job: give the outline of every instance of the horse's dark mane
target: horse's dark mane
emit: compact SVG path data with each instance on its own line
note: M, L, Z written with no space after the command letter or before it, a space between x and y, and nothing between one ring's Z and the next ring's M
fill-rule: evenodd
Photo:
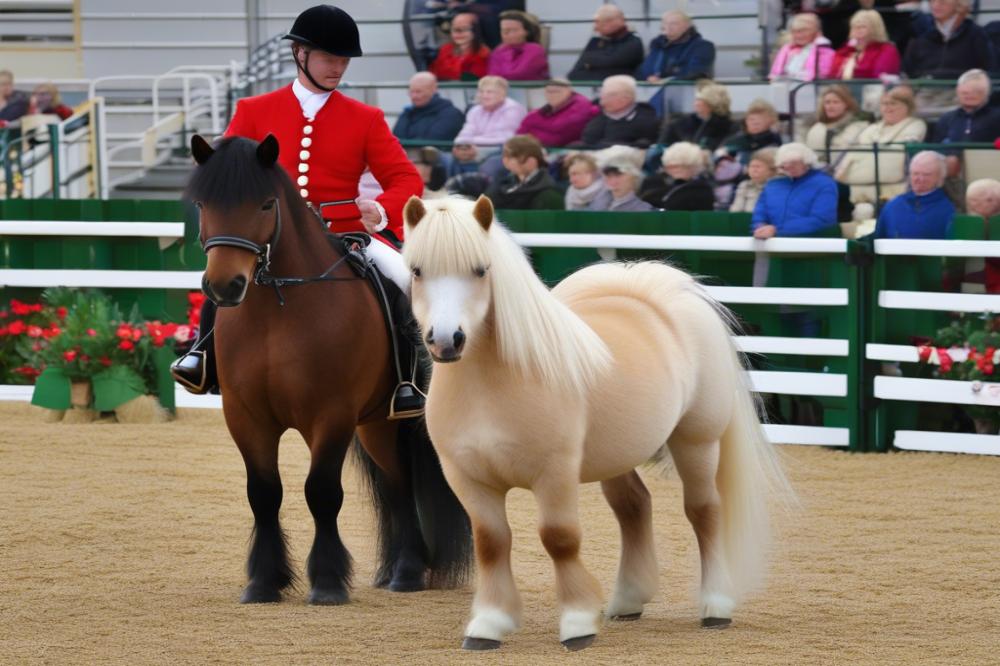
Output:
M230 210L248 202L262 203L269 196L278 195L287 199L289 192L293 191L291 180L278 163L268 167L263 167L256 154L258 143L242 137L227 137L218 142L213 155L203 164L197 166L192 173L184 193L186 199Z

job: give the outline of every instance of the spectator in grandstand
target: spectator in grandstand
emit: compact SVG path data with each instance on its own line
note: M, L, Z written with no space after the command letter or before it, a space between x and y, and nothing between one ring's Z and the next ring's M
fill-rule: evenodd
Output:
M437 148L427 146L419 150L413 162L424 183L424 189L423 198L433 197L444 188L447 176L441 153Z
M490 50L483 42L478 18L475 14L466 12L455 15L450 24L450 41L442 45L436 57L429 67L429 71L442 81L464 80L474 80L486 75Z
M545 80L549 78L549 67L544 47L539 43L541 30L538 20L534 15L516 10L509 10L500 14L500 26L502 43L493 50L489 57L487 74L501 76L509 81L536 80Z
M8 70L0 70L0 126L9 122L17 120L28 112L30 101L28 95L23 92L14 89L14 77L12 72Z
M752 213L761 194L768 181L776 175L775 158L777 148L764 148L753 153L747 168L747 179L741 181L737 187L733 201L729 208L729 212L741 212Z
M659 127L659 122L653 107L647 103L637 101L637 88L635 79L629 75L615 75L605 79L601 86L600 99L601 113L593 117L584 128L582 135L582 143L587 146L596 147L605 147L615 145L624 145L645 148L655 141Z
M983 217L983 240L992 240L989 230L991 219L1000 215L1000 181L993 179L979 179L969 184L966 193L966 206L968 214ZM962 279L961 291L967 293L1000 293L1000 258L968 258L965 262L964 275Z
M588 210L597 211L620 212L644 212L654 210L653 206L637 197L636 190L642 172L634 164L628 163L619 164L609 163L602 167L603 181L606 187L589 203Z
M846 153L836 149L850 147L856 143L860 134L870 123L860 117L860 109L850 90L845 85L834 85L824 89L820 96L820 103L815 122L805 134L803 142L815 152L830 172L834 171Z
M714 209L714 196L712 186L705 177L707 157L702 148L691 142L677 142L668 147L662 155L662 171L647 177L639 188L639 198L657 208L668 210L691 211L708 211Z
M912 90L907 87L896 87L883 94L880 103L881 120L864 129L858 137L855 149L868 148L878 144L878 162L873 151L859 150L847 151L835 172L836 180L851 187L851 201L855 203L864 202L875 203L876 199L887 200L906 190L905 155L901 144L923 141L927 130L926 123L921 119L913 116L915 109L915 98Z
M879 215L874 234L874 238L947 239L950 234L950 228L955 212L955 207L943 189L947 168L944 155L931 151L922 151L913 157L909 166L910 190L891 199L883 208Z
M692 113L675 119L669 119L664 125L658 140L659 145L668 146L679 141L691 142L711 151L716 150L723 140L733 135L739 128L731 117L730 109L731 99L727 88L720 84L709 82L696 87Z
M773 105L762 99L754 99L748 107L744 118L742 131L726 140L721 147L716 150L713 174L716 185L716 203L718 208L727 210L732 201L736 185L745 175L745 169L749 162L752 154L763 148L780 146L782 142L781 136L773 130L778 120L778 115Z
M782 46L775 57L770 73L770 80L793 80L806 81L829 78L833 71L835 53L828 39L822 35L819 19L812 13L803 13L794 15L789 24L790 41Z
M567 79L552 79L544 86L545 105L528 113L517 129L517 134L530 134L536 137L543 145L555 147L562 146L579 141L586 125L593 117L600 113L600 108L594 104L585 96L574 91Z
M61 102L61 98L58 90L54 84L50 83L41 83L36 86L32 93L30 100L28 114L42 114L55 115L64 120L72 116L74 110Z
M964 72L974 68L993 69L995 65L993 49L985 32L968 16L971 9L971 0L930 0L931 14L934 20L934 29L916 36L909 42L902 63L902 70L912 78L935 78L952 79L957 78Z
M408 94L412 104L406 106L398 118L392 131L399 139L406 140L452 141L465 123L464 114L453 105L451 101L440 96L437 92L437 78L431 72L418 72L410 78Z
M495 76L484 76L478 83L477 104L469 110L465 123L459 133L454 139L455 143L482 147L491 146L500 147L508 139L515 135L517 129L527 113L524 105L517 101L507 97L508 84L505 79Z
M889 40L884 22L877 11L870 9L857 11L850 20L850 37L849 42L836 51L833 76L842 79L876 79L884 74L898 75L900 71L900 55L894 44Z
M778 148L775 157L776 166L784 175L769 181L764 188L754 209L751 225L754 238L765 239L777 236L783 237L808 235L837 224L836 212L838 192L836 182L828 175L817 169L818 159L815 153L803 143L789 143Z
M714 72L715 48L713 43L701 37L688 15L678 10L671 10L664 13L661 19L661 35L651 40L649 52L637 71L636 76L637 80L655 83L663 83L673 80L687 80L692 81L704 78L712 78ZM650 103L660 116L664 114L664 98L668 88L663 88L650 99Z
M962 74L957 83L956 90L959 106L941 117L934 126L933 143L980 142L993 142L1000 137L1000 108L990 105L991 82L988 74L981 69L973 69ZM961 167L960 157L955 154L948 154L949 177L958 177Z
M565 194L565 209L570 210L586 210L597 195L607 189L595 159L590 153L571 153L564 161L563 165L568 177L569 185Z
M536 138L530 135L517 135L507 140L504 145L502 155L503 165L508 173L492 182L486 192L497 209L561 210L564 206L564 197L547 170L547 163L542 146Z
M624 14L620 8L611 4L605 4L598 8L594 18L594 29L597 35L589 40L578 60L568 74L569 80L592 81L602 81L609 76L634 73L643 60L643 45L641 39L627 27Z

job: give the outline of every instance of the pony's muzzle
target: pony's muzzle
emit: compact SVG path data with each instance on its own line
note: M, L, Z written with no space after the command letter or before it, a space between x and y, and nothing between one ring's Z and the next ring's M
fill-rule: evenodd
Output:
M433 327L429 329L425 339L426 345L429 352L434 360L440 362L453 362L459 360L467 337L460 327L448 339L446 335L442 335L436 340Z
M208 298L221 307L231 307L239 305L243 300L246 294L248 283L247 277L238 274L223 285L219 286L209 280L203 276L202 285L202 289Z

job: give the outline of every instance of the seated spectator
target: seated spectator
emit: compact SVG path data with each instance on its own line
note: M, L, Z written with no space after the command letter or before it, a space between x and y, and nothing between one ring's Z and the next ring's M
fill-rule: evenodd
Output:
M30 101L28 95L23 92L14 89L14 77L12 72L8 70L0 70L0 127L7 122L16 121L28 112Z
M851 201L875 203L877 198L886 200L906 191L906 178L904 170L905 155L901 144L922 141L926 135L927 125L922 119L914 117L915 102L912 90L906 87L896 87L883 94L880 103L881 120L869 126L858 136L856 149L879 145L877 168L874 153L867 151L848 151L836 169L835 176L837 180L851 186ZM876 197L876 182L880 185Z
M975 68L990 70L995 66L993 51L984 30L968 17L971 7L971 0L932 0L931 5L931 14L934 20L935 29L916 36L909 41L902 63L902 69L910 78L926 78L955 79L968 70Z
M433 147L424 147L419 150L413 162L424 183L425 188L422 198L431 198L442 196L440 192L444 188L447 176L440 151Z
M794 16L789 23L790 41L780 48L774 60L769 77L772 81L789 79L803 81L830 78L833 71L835 53L828 40L822 34L819 20L814 13L802 13Z
M943 115L934 126L933 143L982 142L993 143L1000 135L1000 109L989 104L991 89L991 82L988 74L980 69L974 69L964 73L958 80L956 90L959 107ZM947 157L949 169L949 177L957 177L962 169L959 155L951 154Z
M594 29L598 36L590 39L568 76L569 80L592 81L602 81L611 75L633 74L643 60L643 43L636 33L630 31L626 23L624 14L620 8L610 3L598 8L594 18Z
M601 86L600 99L601 113L593 117L584 128L582 135L582 143L587 146L604 147L615 145L625 145L644 148L649 146L657 136L659 124L656 114L652 107L647 103L637 101L637 89L635 79L628 75L617 75L606 78Z
M538 80L545 80L550 77L547 56L544 48L539 43L541 29L536 16L517 10L507 10L500 15L501 35L502 43L493 50L489 57L487 69L488 74L503 77L509 81Z
M741 212L752 213L761 194L768 181L776 175L775 158L777 148L765 148L754 152L747 168L748 178L740 182L736 189L735 196L729 208L729 212Z
M691 142L711 151L716 150L723 140L731 136L739 129L730 114L730 96L726 86L714 83L708 83L697 87L693 107L693 113L665 122L657 143L668 146L679 141Z
M663 170L646 178L639 189L639 198L657 208L668 210L693 211L709 211L714 209L714 196L712 186L705 177L706 163L706 155L698 145L687 142L677 142L668 147L662 156Z
M73 110L69 106L62 104L60 94L55 85L50 83L43 83L37 85L33 91L30 100L28 114L38 114L57 115L62 121L73 115Z
M821 93L819 109L815 122L806 133L803 142L815 152L830 171L835 170L846 153L835 149L853 146L861 133L870 123L859 117L860 109L849 89L843 85L835 85L827 88Z
M593 156L587 153L572 153L564 160L563 164L568 176L569 184L565 194L565 210L585 210L597 195L606 189L605 185L596 161Z
M544 209L563 209L563 196L546 169L547 164L542 147L535 137L528 135L517 135L506 141L503 148L503 165L509 173L493 181L486 191L497 209L533 210Z
M772 129L778 121L778 115L772 104L762 99L756 99L749 105L743 121L743 130L725 141L715 152L714 178L716 185L716 206L724 211L731 204L737 183L745 177L745 171L752 154L763 148L780 146L782 142L781 136Z
M993 179L979 179L969 184L966 193L966 206L968 214L983 217L983 240L990 240L989 227L991 218L1000 215L1000 181ZM1000 293L1000 258L966 258L964 274L961 285L961 292L966 293Z
M637 80L655 83L662 83L672 80L683 80L712 79L714 72L715 48L713 43L701 37L687 14L676 9L664 13L661 20L661 35L651 41L648 55L638 69L636 76ZM660 116L663 116L665 88L657 92L650 100L651 104Z
M636 190L641 178L640 166L643 154L625 146L615 146L604 151L600 161L603 178L606 189L596 195L589 205L588 210L621 212L626 211L640 212L654 210L651 205L637 197Z
M452 19L450 27L450 41L442 45L436 57L429 67L429 71L442 81L467 80L477 79L486 75L488 59L490 54L489 48L483 44L478 18L473 13L459 13Z
M789 237L808 235L837 224L837 184L830 176L817 169L818 158L810 148L800 143L789 143L778 148L775 157L776 166L784 175L767 182L754 209L751 225L754 238L765 239L776 236Z
M504 78L493 76L485 76L478 83L477 104L469 110L465 123L454 140L455 144L465 144L484 147L489 146L499 147L508 139L515 135L517 129L527 113L525 107L519 102L507 97L508 83Z
M944 155L931 151L922 151L913 157L910 163L909 174L910 190L891 199L883 208L879 215L874 234L875 238L945 239L950 235L950 228L955 212L954 206L942 188L947 170Z
M452 141L465 123L465 115L448 100L437 94L437 78L431 72L419 72L410 77L408 94L412 104L405 107L394 125L393 132L399 139L415 139L433 141Z
M547 104L527 114L517 130L518 134L532 134L545 146L562 146L580 141L584 127L589 121L600 112L599 107L593 104L589 99L573 90L569 81L565 79L552 79L543 87Z
M900 55L894 44L889 40L882 17L876 10L869 9L856 12L850 20L850 41L836 51L833 77L843 79L872 79L879 78L884 74L898 75L900 71Z

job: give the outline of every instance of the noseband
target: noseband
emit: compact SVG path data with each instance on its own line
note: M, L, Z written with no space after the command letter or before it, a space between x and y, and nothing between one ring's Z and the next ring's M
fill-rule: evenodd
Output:
M223 235L210 237L201 242L202 248L206 253L214 247L226 246L249 251L255 254L257 258L257 262L254 272L255 281L259 272L268 270L270 264L271 250L275 248L280 237L282 228L280 200L275 197L275 224L273 233L266 243L262 245L243 237Z

